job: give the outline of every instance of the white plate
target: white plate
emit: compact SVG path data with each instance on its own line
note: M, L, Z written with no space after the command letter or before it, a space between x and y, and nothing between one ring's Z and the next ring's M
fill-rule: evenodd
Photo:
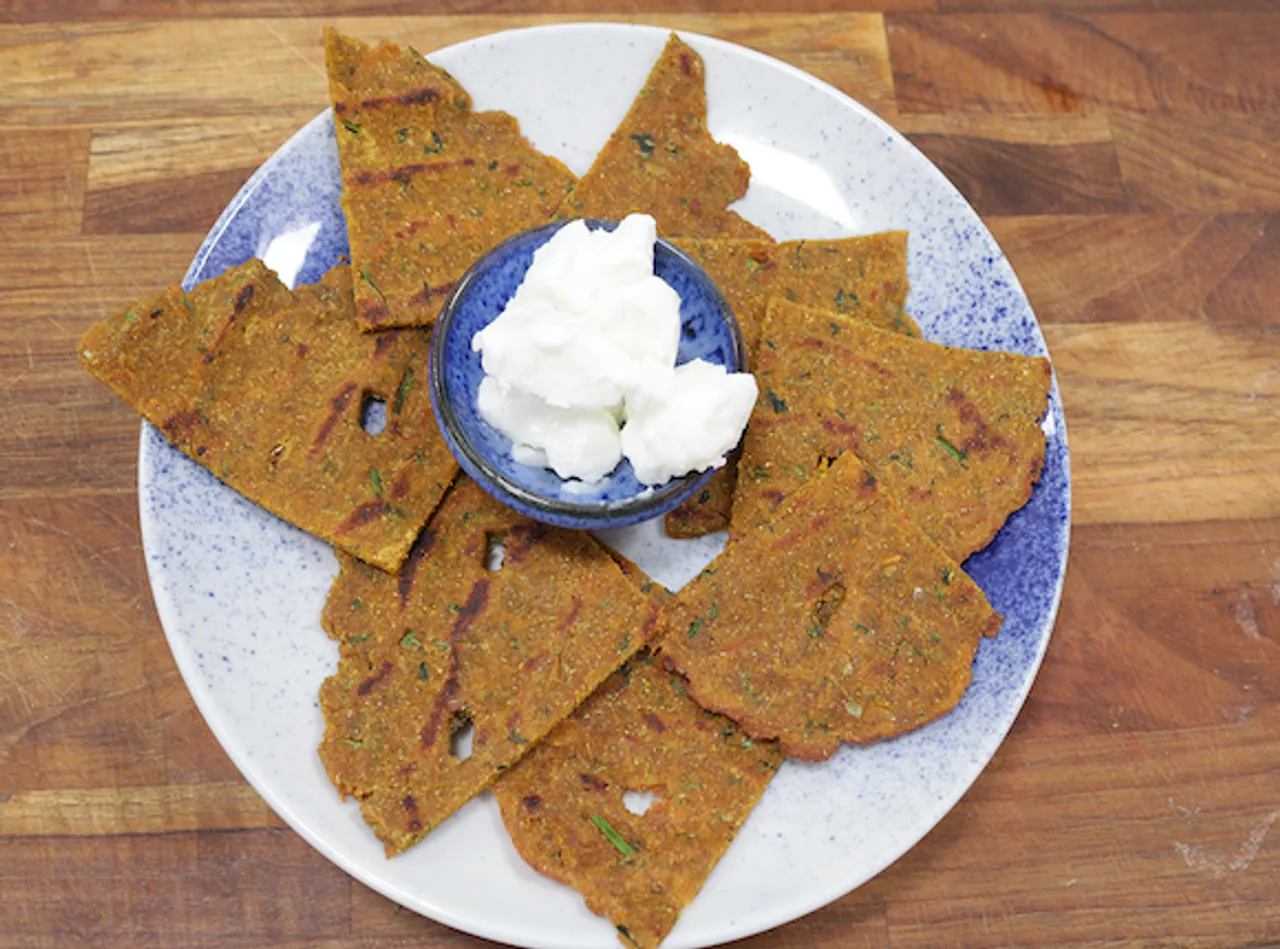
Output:
M337 865L402 905L461 930L523 946L572 949L616 946L613 926L587 912L578 894L531 871L515 855L489 794L476 799L407 854L388 860L352 802L340 802L315 753L324 726L316 698L320 683L336 669L337 651L318 623L336 562L328 547L267 514L222 485L143 426L138 489L146 557L159 614L181 673L213 732L244 775L283 819ZM1030 505L967 567L1008 620L999 637L981 646L971 689L955 712L909 736L865 748L845 748L825 765L786 763L726 856L665 943L671 949L716 944L782 924L837 898L881 871L927 833L967 789L1003 739L1027 693L1049 638L1061 589L1069 526L1069 479L1065 432L1056 386L1045 425L1049 440L1045 474ZM891 228L910 229L910 310L930 338L961 345L1044 353L1044 342L1016 278L976 214L936 169L905 140L853 100L788 65L723 41L683 34L706 60L711 132L739 149L755 173L740 212L781 239L843 236ZM514 114L533 143L582 174L621 118L667 38L663 30L625 25L573 25L515 31L483 37L429 55L470 89L478 108L500 108ZM314 280L347 249L331 120L326 112L300 131L252 178L216 224L187 274L188 286L257 254L289 280ZM611 539L668 585L681 583L719 550L720 538L674 543L645 526ZM400 43L429 44L429 37L399 36Z

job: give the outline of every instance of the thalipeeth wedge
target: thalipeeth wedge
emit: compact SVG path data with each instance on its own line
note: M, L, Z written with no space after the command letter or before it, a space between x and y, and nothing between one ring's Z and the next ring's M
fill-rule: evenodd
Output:
M844 742L862 743L890 737L925 724L950 710L961 698L971 678L971 664L982 634L995 635L1001 621L978 586L904 515L854 453L845 453L824 473L818 471L763 522L731 540L724 553L678 594L663 616L661 650L688 679L690 695L705 708L731 717L754 739L778 739L785 755L814 760L826 759Z
M253 260L195 288L189 295L176 286L137 303L86 333L80 344L80 361L177 446L225 483L283 519L380 568L395 570L458 470L438 431L425 385L429 336L419 329L373 336L360 333L355 323L349 267L332 268L319 283L290 292L262 262ZM386 430L372 436L360 423L367 403L376 399L386 404Z
M836 308L841 314L910 336L919 336L919 329L904 309L908 291L906 232L887 232L860 237L820 241L793 241L780 244L756 240L704 240L684 237L674 242L706 269L726 296L739 325L753 370L758 363L757 351L769 301L775 297L821 308ZM677 538L689 538L728 528L739 462L735 456L713 477L699 494L666 516L667 535Z
M364 328L430 325L459 279L477 258L509 236L548 221L574 183L574 176L560 162L537 151L521 134L516 120L505 112L472 112L469 94L450 76L414 51L386 42L373 49L330 28L326 30L326 56L343 180L343 207L347 217L359 321Z
M494 500L461 475L396 576L343 557L323 615L324 626L340 643L339 670L322 685L320 697L327 725L319 753L338 791L359 799L366 820L392 855L410 847L518 760L642 645L656 627L659 609L624 576L609 554L585 533L550 528L524 518ZM455 746L455 736L470 725L474 744L467 758Z
M745 437L734 511L744 530L802 484L823 461L850 450L857 452L888 492L923 530L959 562L991 541L1009 516L1028 501L1043 464L1045 437L1038 423L1045 411L1051 379L1050 365L1044 358L952 348L879 330L834 312L774 300L771 304L756 368L761 394Z
M699 890L760 798L783 758L774 742L752 742L731 720L703 710L687 696L683 681L645 653L616 674L494 787L504 822L519 853L535 869L580 891L590 909L614 922L624 946L655 949ZM639 815L629 810L623 797L628 791L649 795L649 808Z
M715 142L706 127L707 109L704 65L701 57L673 33L624 119L557 213L562 217L597 217L618 220L635 211L653 215L661 234L707 237L769 237L766 233L727 207L746 193L751 171L732 147Z

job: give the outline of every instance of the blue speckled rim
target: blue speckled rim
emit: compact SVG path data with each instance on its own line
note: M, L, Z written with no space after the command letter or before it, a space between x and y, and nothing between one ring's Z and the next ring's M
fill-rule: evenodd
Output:
M492 496L528 517L560 527L575 529L621 528L664 515L689 499L708 482L717 469L710 469L674 479L643 494L601 504L571 502L533 492L502 473L467 435L449 396L444 354L453 319L473 282L497 259L502 258L513 245L542 242L571 221L565 220L550 223L513 236L476 261L460 281L442 309L433 332L429 364L430 393L437 422L445 441L464 471ZM708 294L715 299L733 343L728 371L738 371L747 361L740 329L727 301L710 275L688 254L660 237L655 251L677 261L703 283ZM587 217L588 227L613 229L617 222Z

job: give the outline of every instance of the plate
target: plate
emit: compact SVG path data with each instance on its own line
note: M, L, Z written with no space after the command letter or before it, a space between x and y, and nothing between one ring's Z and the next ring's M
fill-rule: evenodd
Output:
M145 555L159 615L181 674L214 734L247 779L286 822L339 867L406 907L463 931L525 947L613 949L614 927L587 911L577 893L527 869L510 844L490 794L479 796L408 853L388 860L352 802L340 802L315 752L324 728L316 691L337 664L337 648L320 629L319 615L337 566L330 548L264 512L215 480L144 425L140 445L139 495ZM832 901L880 872L924 836L966 791L999 746L1027 694L1049 639L1063 582L1070 520L1068 451L1061 404L1055 383L1044 425L1048 438L1045 472L1030 503L966 566L1007 620L998 638L981 643L971 688L954 712L916 732L868 747L846 747L820 766L788 761L665 945L674 949L716 944L777 926ZM752 163L753 185L737 209L779 239L837 237L892 228L909 229L910 310L929 338L956 345L1044 354L1045 345L1028 302L1004 256L973 210L937 170L903 138L858 103L793 67L724 41L682 33L706 60L710 131ZM480 108L513 113L532 142L582 174L625 112L665 41L666 31L636 25L556 25L495 34L434 52L428 57L460 78ZM291 283L314 281L347 250L332 120L326 112L303 128L253 176L216 223L185 277L189 287L257 254ZM723 537L668 542L652 522L606 537L663 583L679 586L720 550ZM403 45L430 37L396 36Z

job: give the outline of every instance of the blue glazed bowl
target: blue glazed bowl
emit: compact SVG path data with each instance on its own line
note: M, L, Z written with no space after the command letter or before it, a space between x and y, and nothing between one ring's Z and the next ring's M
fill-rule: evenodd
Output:
M462 468L492 496L528 517L560 527L590 529L622 527L665 514L687 500L708 481L715 471L694 472L653 488L640 483L627 459L598 483L567 492L566 483L553 470L518 463L511 458L511 439L482 419L477 407L477 390L484 375L480 354L471 350L471 337L498 317L522 281L535 252L568 222L559 221L516 235L478 260L461 280L435 323L429 370L431 399L441 432ZM679 294L682 331L677 358L678 365L699 358L735 372L743 369L747 362L740 332L727 301L709 275L692 258L660 238L655 245L655 272ZM613 230L617 223L588 218L588 227Z

